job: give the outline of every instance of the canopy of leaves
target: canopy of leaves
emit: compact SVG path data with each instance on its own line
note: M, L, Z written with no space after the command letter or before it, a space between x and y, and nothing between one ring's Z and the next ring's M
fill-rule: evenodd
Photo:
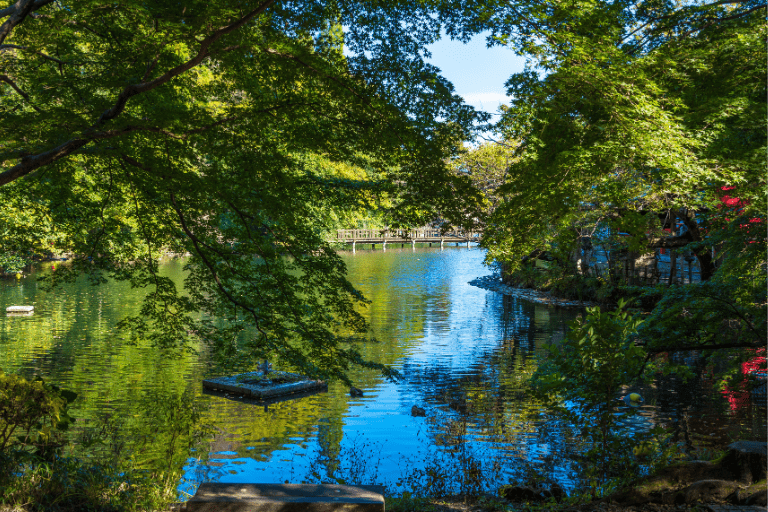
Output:
M366 330L365 323L353 306L364 301L345 278L345 267L325 240L327 228L386 192L394 222L417 222L431 216L467 218L453 199L458 192L473 201L469 179L451 174L444 162L483 116L466 106L436 69L424 62L424 46L439 37L441 25L456 25L457 14L450 3L398 1L309 2L235 0L176 2L167 1L21 0L0 11L0 203L0 253L24 254L37 249L43 233L46 251L73 255L70 271L55 273L54 281L86 272L96 283L107 278L126 280L149 291L141 312L122 323L136 336L149 338L161 346L179 347L191 332L227 347L246 326L254 332L248 355L277 360L316 377L343 378L350 363L364 363L356 351L343 344L343 333ZM189 254L184 294L158 272L157 258L164 253ZM227 321L214 329L211 318Z
M489 257L515 262L536 248L544 249L563 228L618 220L617 230L627 231L648 245L648 229L660 230L660 225L640 218L648 213L672 213L708 230L709 248L717 241L712 235L713 223L728 223L720 206L724 187L737 186L742 205L739 216L761 223L753 238L764 249L766 199L765 188L766 48L765 3L752 1L677 4L660 2L582 1L565 3L544 1L506 4L488 13L485 23L498 40L531 57L527 71L512 76L507 84L511 102L498 126L505 138L520 141L519 162L509 167L506 185L499 189L505 199L486 233Z
M601 242L645 253L656 247L690 248L700 261L704 283L669 290L639 331L648 354L674 350L745 347L764 345L766 329L766 60L765 1L689 2L628 1L524 2L489 4L476 21L493 32L492 41L509 45L529 58L527 70L511 77L506 84L511 101L497 127L503 139L521 141L502 185L496 189L502 200L489 220L483 237L490 259L502 261L512 270L533 250L555 251L577 247L579 237L603 234ZM688 229L684 236L665 236L661 228L675 225L676 218Z

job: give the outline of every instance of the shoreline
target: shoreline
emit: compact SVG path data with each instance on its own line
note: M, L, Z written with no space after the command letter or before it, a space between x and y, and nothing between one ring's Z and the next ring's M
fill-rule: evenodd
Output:
M590 301L581 301L556 297L547 292L534 289L518 288L504 284L498 274L493 274L476 278L469 282L470 285L496 292L530 301L536 303L550 306L567 307L577 307L584 308L588 307L599 306L599 303Z

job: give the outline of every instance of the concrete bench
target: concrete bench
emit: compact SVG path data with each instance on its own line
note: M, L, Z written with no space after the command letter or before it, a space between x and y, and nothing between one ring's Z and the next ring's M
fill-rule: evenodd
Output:
M182 508L189 512L376 512L385 512L385 507L383 495L384 486L313 485L309 484L240 484L202 483L195 494Z

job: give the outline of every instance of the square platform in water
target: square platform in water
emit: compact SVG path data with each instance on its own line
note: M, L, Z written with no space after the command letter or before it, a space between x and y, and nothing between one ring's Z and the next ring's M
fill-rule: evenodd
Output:
M270 400L281 397L288 397L295 394L305 395L309 392L327 390L327 382L319 380L313 380L303 376L287 372L273 371L264 374L261 370L232 376L219 377L203 380L203 387L208 390L229 393L258 400Z

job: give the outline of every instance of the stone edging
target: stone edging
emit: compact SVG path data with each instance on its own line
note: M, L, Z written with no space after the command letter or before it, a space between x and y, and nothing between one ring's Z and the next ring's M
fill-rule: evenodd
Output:
M587 307L598 306L599 304L594 302L565 299L552 296L547 292L531 289L516 288L502 283L500 276L496 274L479 277L469 282L470 285L508 295L532 302L551 306L566 307Z
M295 381L265 386L260 386L256 384L247 384L242 381L250 377L256 377L264 374L258 371L242 374L206 379L202 383L204 388L216 391L233 393L240 396L248 397L258 400L262 400L309 391L327 390L327 383L323 381L310 379L285 372L271 372L278 376L282 375L296 377Z

